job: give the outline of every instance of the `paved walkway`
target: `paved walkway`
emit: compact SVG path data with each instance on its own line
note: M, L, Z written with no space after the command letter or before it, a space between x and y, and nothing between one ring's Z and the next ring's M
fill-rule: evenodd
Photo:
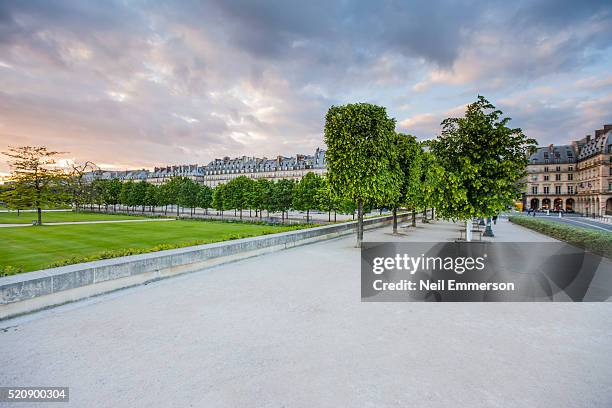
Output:
M351 236L285 250L130 289L0 323L1 385L45 385L70 386L70 405L76 407L241 407L245 406L286 407L555 407L611 407L612 399L612 303L520 303L360 303L360 254ZM390 227L366 232L366 240L421 240L458 237L459 225L437 223L415 229L401 227L402 236L390 236ZM544 236L501 220L495 228L498 239L547 240Z
M70 225L95 224L121 223L146 222L171 221L177 220L173 218L156 218L154 219L145 219L123 220L86 221L64 222L46 222L42 224L45 226ZM33 226L33 224L29 224L23 223L19 224L13 223L15 224L0 224L0 228L17 227L24 227Z

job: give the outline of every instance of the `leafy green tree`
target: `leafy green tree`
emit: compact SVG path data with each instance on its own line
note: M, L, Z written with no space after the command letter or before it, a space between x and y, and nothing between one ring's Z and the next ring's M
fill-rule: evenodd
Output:
M224 188L224 199L226 207L231 209L238 210L240 214L240 218L242 221L242 211L247 208L249 194L252 189L253 180L244 176L239 176L229 181Z
M13 189L5 192L1 198L10 207L35 208L37 212L37 224L42 225L42 208L57 205L66 202L66 198L64 189L66 178L64 172L60 169L53 167L56 162L56 157L61 152L51 151L44 147L21 146L23 147L10 147L3 154L9 158L9 164L12 170L11 179Z
M393 214L393 233L397 233L397 209L401 206L406 206L412 210L412 216L413 226L415 225L416 215L416 209L422 205L422 195L421 174L422 170L421 161L421 148L419 143L414 136L397 133L396 140L397 158L402 177L397 201L390 203Z
M293 208L300 211L306 211L306 222L309 223L310 219L309 214L311 209L320 209L317 194L319 190L324 184L323 178L313 172L309 172L302 177L300 181L296 184L293 192L292 205Z
M213 203L213 189L205 185L201 185L197 194L197 206L204 209L206 214L208 214L208 209L212 207Z
M213 207L223 219L223 211L227 208L224 202L225 188L225 184L219 184L214 188L213 193Z
M134 183L135 184L132 180L128 180L128 181L122 183L122 187L121 192L119 196L119 202L123 205L127 207L129 213L129 209L132 205L131 196L131 192L134 187Z
M272 191L272 195L273 205L274 211L281 211L282 222L284 223L285 219L285 215L291 208L293 201L293 195L296 184L294 180L288 179L281 179L275 183Z
M190 215L193 216L194 209L198 203L197 198L199 190L199 185L191 179L185 178L182 183L179 191L178 200L179 205L185 208L190 208Z
M451 201L442 201L439 210L443 216L466 221L466 240L471 240L471 220L475 217L492 217L512 204L517 197L516 182L525 177L529 154L536 146L536 141L525 136L520 128L511 128L507 126L511 118L502 117L503 113L482 96L478 96L478 100L468 106L464 118L447 118L442 123L442 134L431 142L432 151L445 171L451 185L445 185L446 195L454 197Z
M92 181L90 186L91 190L90 198L91 198L90 204L96 204L100 212L101 206L105 204L105 193L107 188L108 180L97 179Z
M128 198L129 201L132 206L141 206L143 214L144 213L146 202L146 195L148 187L148 183L144 180L139 181L141 182L134 183L129 195Z
M367 103L358 103L341 106L333 106L327 111L325 129L325 141L328 148L326 153L328 176L333 194L353 200L357 204L358 214L357 245L360 246L363 239L363 203L396 202L400 193L401 175L398 164L395 140L395 120L388 117L385 108Z
M178 177L173 177L164 183L165 187L165 197L168 204L176 205L176 215L179 216L180 214L180 208L179 197L183 183L185 182L186 178L176 176Z
M353 200L345 198L339 198L337 202L337 211L342 214L352 215L352 216L354 220L355 211L357 210L357 206L355 202Z
M270 202L272 194L273 183L268 180L264 178L260 178L255 181L254 186L252 193L251 199L251 203L256 210L256 216L258 212L261 220L262 217L262 213L264 209L268 209Z
M338 206L338 198L333 194L327 178L323 178L323 181L321 185L318 189L315 196L316 198L318 208L327 212L328 212L328 221L331 222L331 212L334 211L334 223L336 220L336 213Z
M116 205L121 202L120 198L123 186L123 183L119 179L115 178L107 182L104 192L104 202L108 205L113 205L113 211L116 211Z
M164 214L167 215L167 213L168 205L171 204L171 191L170 191L172 186L169 186L167 182L162 184L158 187L158 205L163 207L164 209Z
M160 188L153 184L148 183L145 195L144 204L149 207L150 211L153 212L155 207L159 204L159 196Z

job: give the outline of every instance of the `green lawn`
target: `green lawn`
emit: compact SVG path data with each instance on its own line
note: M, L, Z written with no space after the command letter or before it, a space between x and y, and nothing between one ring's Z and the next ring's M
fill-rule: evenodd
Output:
M87 213L63 212L43 212L42 217L43 223L63 222L82 221L124 220L137 219L142 219L147 217L141 217L125 215L117 215L93 213ZM31 224L33 220L37 220L37 214L34 212L21 212L18 216L16 212L5 213L7 212L0 212L0 224L18 223L21 224Z
M195 221L180 220L172 221L72 225L27 227L16 227L0 228L0 275L3 267L11 266L30 271L47 268L52 264L62 263L67 264L96 259L109 258L134 253L220 241L286 231L298 228L294 226L276 226L241 223L230 223L215 221Z

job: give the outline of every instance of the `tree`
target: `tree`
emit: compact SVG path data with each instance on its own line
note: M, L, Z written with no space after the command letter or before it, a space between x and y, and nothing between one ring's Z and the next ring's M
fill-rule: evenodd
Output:
M129 208L131 205L131 191L133 188L135 183L131 180L129 180L123 183L122 184L122 188L119 197L119 202L123 205L127 207L127 211L129 212Z
M224 188L224 203L226 208L238 210L240 213L240 218L242 221L242 213L243 209L247 208L249 192L253 189L251 187L254 181L244 176L239 176L229 181Z
M7 152L3 152L9 159L9 164L12 170L11 179L14 189L3 194L2 198L11 207L26 207L37 208L37 224L42 226L42 207L53 206L65 202L65 196L63 192L65 184L65 175L61 169L53 167L56 162L55 158L62 152L50 151L44 146L25 146L21 147L9 147Z
M146 195L148 187L148 183L144 180L141 181L134 184L130 192L128 200L132 206L142 206L142 212L144 213L146 202Z
M194 209L197 205L197 197L199 190L199 185L191 179L185 178L181 184L178 196L178 202L182 207L190 209L190 215L193 216Z
M396 146L398 154L398 163L402 175L400 187L396 202L390 203L393 211L393 233L397 233L397 208L400 206L406 206L412 210L412 223L415 227L416 213L417 208L421 206L423 201L422 196L422 192L421 175L422 171L421 160L421 147L414 136L398 133L396 136Z
M264 178L260 178L255 181L252 196L251 198L253 207L256 209L256 214L259 213L260 220L262 217L262 213L264 209L269 209L270 202L272 193L272 182Z
M178 176L171 178L163 184L166 186L164 191L166 202L170 204L176 205L176 213L178 217L180 215L179 196L181 189L183 183L185 182L186 178Z
M71 163L70 166L67 188L72 197L72 201L76 212L78 212L83 204L91 201L91 197L87 196L92 192L91 187L91 183L86 179L86 175L99 169L93 162L87 161L84 163Z
M397 152L395 144L395 120L388 117L384 107L363 103L333 106L327 111L325 129L325 141L328 148L326 155L330 185L335 195L350 199L357 203L358 214L357 237L357 244L360 248L363 238L363 203L396 202L399 195L401 176L396 156Z
M324 184L323 178L313 172L307 172L295 186L293 193L292 204L293 208L302 211L306 211L306 222L309 223L310 221L309 213L311 209L319 209L319 202L317 198L317 194L319 190Z
M159 205L159 194L160 188L153 184L148 183L145 195L144 204L150 206L149 207L152 213L155 206Z
M91 182L90 189L91 190L90 197L90 203L98 205L98 211L100 211L101 205L105 204L105 193L107 188L108 180L96 179Z
M317 191L316 194L317 207L324 211L328 212L328 221L331 222L331 212L334 211L334 222L337 220L335 215L338 207L338 198L333 195L329 182L327 178L323 178L323 182Z
M225 185L223 184L218 184L213 191L213 206L221 216L223 219L223 212L226 208L224 201L224 195Z
M503 113L482 96L478 96L478 100L467 107L465 117L445 119L442 123L442 134L431 142L432 151L443 168L450 184L445 186L445 194L453 198L450 202L446 200L441 202L440 212L446 217L466 221L466 240L471 241L471 220L475 217L490 217L497 214L509 206L517 197L516 182L525 177L529 154L536 148L536 141L525 136L520 128L509 128L507 125L511 119L507 117L502 117Z
M292 205L293 201L293 194L295 186L295 181L290 179L281 179L273 185L272 195L273 205L270 207L274 208L274 211L281 211L282 222L284 223L285 217L285 213L288 212Z
M208 208L211 208L213 203L213 189L205 185L201 185L197 194L197 206L204 209L206 215L208 212Z
M122 183L119 179L115 178L108 181L104 193L104 200L107 205L113 205L113 211L116 211L116 205L120 203L120 196L122 191L122 187L123 187Z

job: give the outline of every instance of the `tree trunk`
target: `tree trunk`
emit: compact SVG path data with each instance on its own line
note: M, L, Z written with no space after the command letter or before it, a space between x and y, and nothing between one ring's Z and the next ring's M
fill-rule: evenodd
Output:
M37 209L37 223L38 225L42 225L42 210L39 206Z
M358 200L358 213L357 234L357 247L361 249L363 238L363 204L362 200Z
M397 213L397 209L395 206L392 211L393 215L393 234L397 234L398 230Z
M329 210L328 213L328 222L331 222L331 210Z
M416 210L413 206L412 211L412 227L416 227Z
M309 222L309 210L307 210L307 214L306 219L307 225Z
M334 209L334 222L338 221L337 220L337 213Z
M243 211L241 207L240 212L240 217L239 217L242 222L243 217L242 219L243 215Z

